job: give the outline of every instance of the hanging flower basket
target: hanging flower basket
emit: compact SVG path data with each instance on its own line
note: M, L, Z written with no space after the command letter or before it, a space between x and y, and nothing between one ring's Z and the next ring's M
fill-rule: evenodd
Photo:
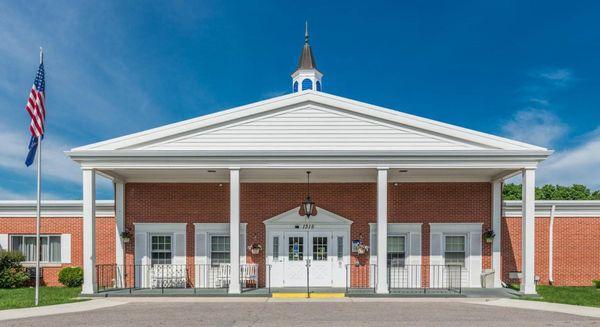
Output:
M260 253L261 249L262 251L262 246L260 244L256 243L252 244L253 245L248 246L248 248L251 252L251 253L255 255Z
M360 243L357 247L357 252L359 255L366 254L369 250L369 246L366 245L362 243Z
M487 230L483 235L484 240L488 243L492 243L494 238L495 238L495 233L491 230Z
M124 243L128 243L129 242L131 237L131 232L130 234L129 230L125 229L120 235Z

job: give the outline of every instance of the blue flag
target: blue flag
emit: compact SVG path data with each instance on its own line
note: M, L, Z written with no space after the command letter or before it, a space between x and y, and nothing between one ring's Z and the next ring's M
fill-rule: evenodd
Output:
M25 163L28 168L33 162L34 161L38 145L38 138L34 136L32 136L29 143L29 150Z

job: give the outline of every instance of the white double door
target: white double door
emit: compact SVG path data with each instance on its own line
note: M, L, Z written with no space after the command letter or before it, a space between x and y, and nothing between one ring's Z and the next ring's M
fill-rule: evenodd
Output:
M345 264L348 254L348 236L346 232L309 230L310 231L276 232L271 233L271 245L277 244L272 250L269 260L271 265L271 281L273 287L306 287L307 283L312 287L343 287L345 283Z

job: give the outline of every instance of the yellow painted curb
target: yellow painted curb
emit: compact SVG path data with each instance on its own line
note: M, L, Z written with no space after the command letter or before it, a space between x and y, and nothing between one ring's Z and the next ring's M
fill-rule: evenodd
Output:
M274 298L308 298L308 294L306 293L273 293L272 296ZM342 293L311 293L309 298L344 298L346 294Z

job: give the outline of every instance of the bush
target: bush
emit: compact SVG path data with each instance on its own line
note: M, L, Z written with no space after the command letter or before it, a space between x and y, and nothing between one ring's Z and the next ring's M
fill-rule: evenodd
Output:
M600 289L600 280L593 280L592 282L595 287L599 289Z
M24 259L23 253L8 251L0 250L0 288L15 288L23 286L29 279L29 277L21 263Z
M64 267L59 273L58 278L59 282L65 286L70 287L78 287L82 285L83 281L83 271L81 267Z

